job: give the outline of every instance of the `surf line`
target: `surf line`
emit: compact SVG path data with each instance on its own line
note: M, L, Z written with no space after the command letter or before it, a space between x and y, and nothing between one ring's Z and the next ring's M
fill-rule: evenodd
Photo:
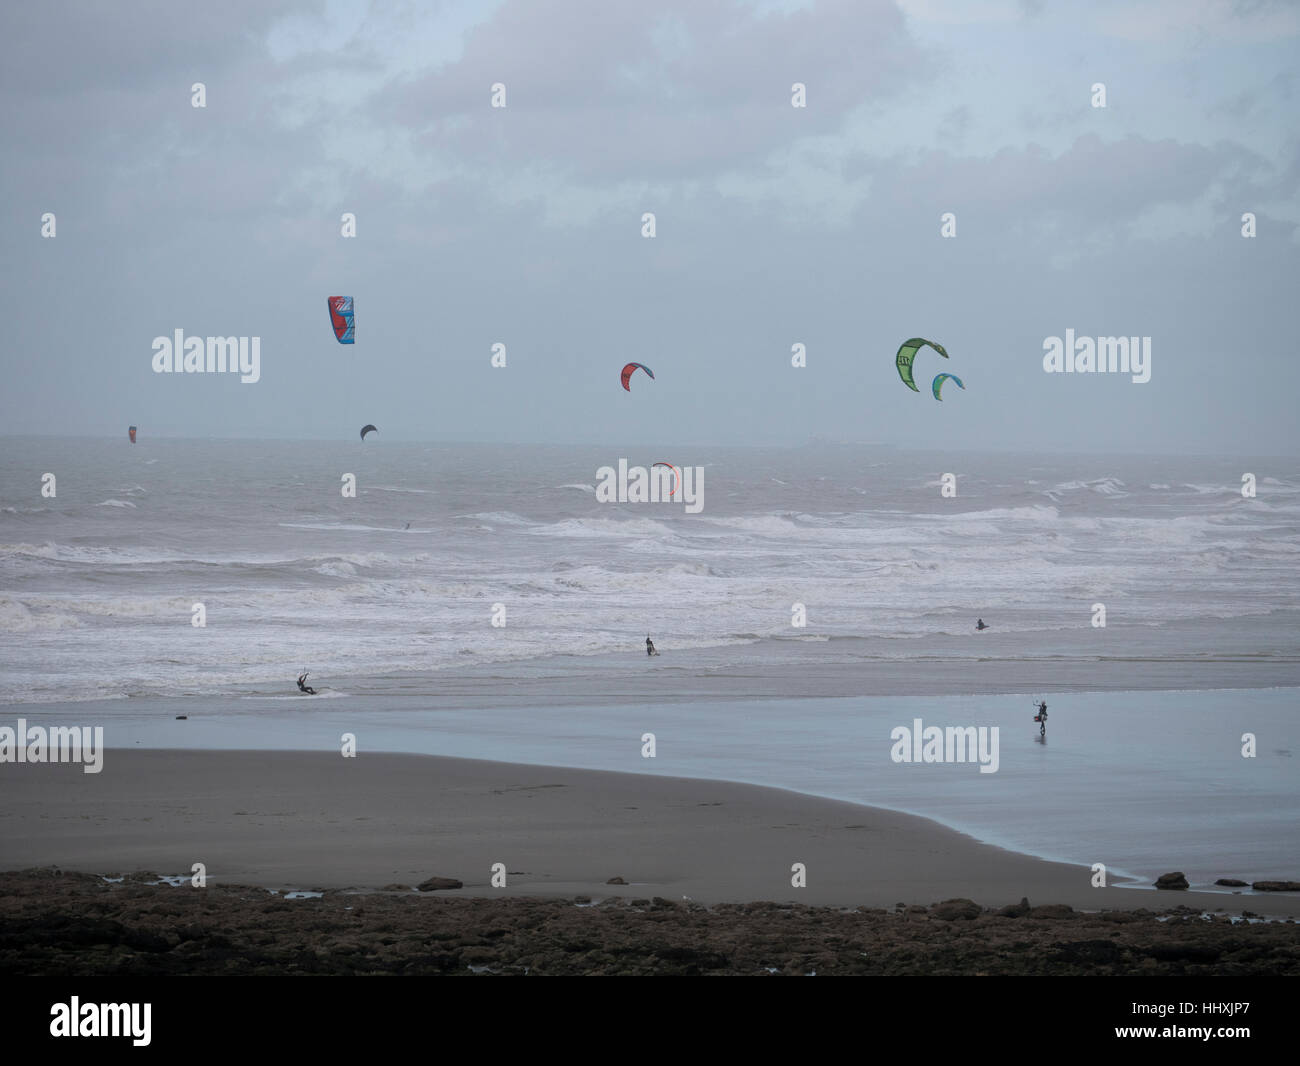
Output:
M103 727L54 727L28 726L26 718L18 718L16 729L0 725L0 763L83 763L83 773L100 773L103 765Z

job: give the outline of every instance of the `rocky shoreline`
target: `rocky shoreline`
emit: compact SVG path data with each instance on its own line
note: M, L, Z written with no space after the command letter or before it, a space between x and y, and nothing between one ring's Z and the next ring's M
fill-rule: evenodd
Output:
M917 975L1300 975L1300 922L1248 921L1186 908L1086 913L1062 904L1031 905L1027 900L992 910L963 899L888 909L820 907L782 903L717 904L708 908L688 901L607 899L453 898L434 893L329 891L296 900L252 886L172 887L143 872L110 883L101 876L43 868L0 874L0 973L15 975Z

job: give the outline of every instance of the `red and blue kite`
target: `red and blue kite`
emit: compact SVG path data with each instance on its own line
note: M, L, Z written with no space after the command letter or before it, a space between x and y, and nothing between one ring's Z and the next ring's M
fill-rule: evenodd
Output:
M355 340L355 329L353 303L353 297L333 296L328 298L331 321L334 333L339 343L344 344L353 344Z

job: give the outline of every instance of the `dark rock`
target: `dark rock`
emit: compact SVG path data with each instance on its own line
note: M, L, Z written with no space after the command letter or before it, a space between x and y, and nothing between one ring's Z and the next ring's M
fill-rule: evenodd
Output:
M153 953L169 952L175 946L162 936L142 930L130 930L123 937L121 942L128 947L138 951Z
M1292 881L1257 881L1252 883L1251 887L1257 891L1284 892L1300 892L1300 882Z
M608 885L625 885L628 883L621 877L616 876L616 877L611 878L605 883Z
M440 890L459 889L463 887L463 883L456 879L441 877L432 877L415 886L418 890L423 892Z
M1230 887L1243 887L1247 885L1247 882L1241 880L1229 878L1221 878L1215 881L1215 885Z
M408 892L412 890L410 885L398 884L397 883L385 885L381 891L390 892Z
M940 918L967 909L962 900L945 900L913 913L764 902L720 904L707 908L635 906L610 893L601 907L575 908L572 897L457 896L453 891L436 902L415 899L416 892L388 891L352 896L335 889L316 901L284 903L256 885L214 885L202 893L128 883L107 885L96 875L40 871L0 872L0 975L41 974L74 980L83 975L172 977L190 973L373 976L414 974L647 975L919 975L928 974L1150 976L1300 976L1300 923L1203 921L1199 908L1173 907L1168 896L1155 901L1166 922L1143 910L1096 914L1057 907L1037 907L1037 916L1061 915L1063 920L1008 919L987 908L973 921ZM1139 893L1086 894L1089 899L1150 900Z
M1189 887L1189 883L1182 872L1173 872L1160 876L1154 884L1157 889L1170 890L1185 890Z
M1028 916L1038 919L1067 919L1076 917L1072 907L1062 904L1050 904L1031 908Z
M933 907L931 913L934 918L945 921L964 920L971 920L979 917L982 909L973 900L962 898L956 898L941 902Z
M1125 955L1120 947L1112 941L1102 940L1087 940L1060 944L1052 961L1061 965L1079 965L1089 967L1103 965L1111 965L1121 962Z
M1026 896L1022 898L1021 903L1006 906L997 911L998 915L1004 917L1017 918L1026 916L1032 911Z
M1210 946L1188 945L1157 945L1147 949L1147 954L1157 960L1167 962L1189 962L1207 964L1216 962L1222 954L1221 949Z
M680 973L695 974L708 970L722 969L728 966L729 958L721 953L702 951L693 947L682 946L656 949L655 955L660 959L677 964L681 967Z

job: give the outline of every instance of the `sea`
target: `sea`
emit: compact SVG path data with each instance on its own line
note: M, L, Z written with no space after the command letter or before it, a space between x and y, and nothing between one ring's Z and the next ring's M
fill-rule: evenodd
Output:
M671 454L631 448L311 442L147 440L134 445L122 440L8 439L0 460L0 677L7 703L211 694L253 684L282 686L304 670L332 684L371 675L643 650L647 634L676 654L778 641L883 640L894 660L913 661L938 637L973 639L977 617L991 627L981 637L1014 639L1025 653L1081 647L1120 628L1157 644L1160 631L1209 626L1165 654L1185 658L1230 643L1264 659L1295 656L1300 627L1278 619L1300 609L1300 462L1264 464L1211 459L928 454L832 445L780 450L703 448ZM647 467L659 461L702 468L703 510L691 515L681 503L607 503L596 500L597 470L620 461ZM956 497L941 496L943 475L955 474ZM1241 495L1244 473L1256 477L1255 498ZM345 474L356 476L355 498L342 495ZM56 495L42 495L45 474L53 474ZM1095 603L1105 606L1105 628L1095 624Z
M383 441L129 440L9 437L0 453L0 700L33 722L106 723L110 745L314 748L360 726L371 748L747 781L924 813L993 843L1071 862L1106 861L1137 877L1184 865L1200 874L1300 877L1300 715L1300 462L1293 458L916 452L822 441L792 448L442 444ZM893 764L888 731L922 718L926 725L1000 725L1004 748L999 772ZM620 465L694 467L703 506L694 514L683 500L605 502L601 469ZM1030 720L1038 698L1052 706L1046 738ZM642 758L642 732L659 733L660 756ZM293 680L306 670L318 697L301 697Z

